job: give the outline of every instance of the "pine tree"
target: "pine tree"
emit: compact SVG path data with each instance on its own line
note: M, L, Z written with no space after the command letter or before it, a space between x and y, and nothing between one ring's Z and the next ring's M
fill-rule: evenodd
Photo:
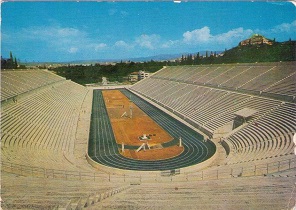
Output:
M8 63L8 67L9 69L13 69L14 67L14 61L13 56L11 50L10 52L10 57Z
M11 50L10 53L10 59L13 60L13 56Z
M187 56L187 60L186 64L192 64L192 54L188 54Z
M16 70L18 65L17 61L16 56L14 59L14 67Z
M199 51L196 55L195 64L199 64L200 62L200 55Z

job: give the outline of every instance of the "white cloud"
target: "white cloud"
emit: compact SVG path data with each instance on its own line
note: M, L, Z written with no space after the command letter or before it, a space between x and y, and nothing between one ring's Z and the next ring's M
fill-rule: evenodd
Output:
M87 34L83 31L81 31L75 28L67 27L63 28L59 26L42 26L40 27L32 27L24 29L20 31L21 36L23 36L22 39L29 40L36 42L44 43L47 48L49 49L53 49L57 51L67 52L72 54L78 52L83 46L84 43L85 45L85 40L87 40Z
M70 53L76 53L78 50L79 49L75 47L71 47L68 51Z
M98 51L107 47L107 44L103 43L98 43L100 44L95 44L94 47L95 51Z
M231 43L239 41L248 37L254 32L250 29L244 30L242 27L230 30L230 31L224 33L213 35L215 34L211 34L210 27L206 26L200 29L196 29L192 31L186 31L183 35L183 42L186 44L195 44L193 45L202 44L217 43L222 44Z
M256 28L255 33L261 34L271 39L276 38L277 41L286 41L290 38L295 39L296 37L296 20L295 20L290 23L284 23L277 25L272 28L265 30L257 29Z
M128 42L121 40L115 42L114 47L118 48L122 48L128 50L136 48L134 47L139 47L151 50L158 49L161 43L161 39L160 35L154 34L149 35L143 34L140 36L135 38L135 40Z
M296 32L296 20L291 23L285 23L278 25L271 29L271 32L276 33L283 33Z
M83 33L77 29L73 28L59 28L55 29L55 27L52 32L52 33L56 33L55 37L56 36L61 37L78 36L84 35L83 34Z
M83 53L87 51L92 52L96 52L101 50L107 48L107 44L103 43L99 41L89 37L85 31L74 28L68 27L63 28L59 26L43 26L41 27L33 27L22 30L20 34L24 34L22 38L28 40L43 42L49 49L53 49L56 51L66 52L72 54L79 52Z
M156 34L148 35L146 35L144 34L136 38L135 43L141 47L146 48L152 50L157 48L160 42L160 36Z
M86 33L77 29L68 27L64 28L57 26L49 26L45 27L41 26L43 27L32 27L25 29L23 29L24 35L27 38L44 40L48 40L52 41L56 40L61 41L66 41L70 39L86 37Z
M192 31L187 31L184 33L183 34L183 41L188 44L192 44L193 43L195 44L201 42L206 42L210 40L212 36L210 33L210 31L209 27L206 26L200 29L196 29Z
M214 35L208 26L194 30L192 31L188 31L184 32L182 38L174 40L163 40L160 35L156 34L143 34L138 37L136 37L134 41L128 42L121 40L115 42L113 46L119 49L123 49L127 50L137 48L135 47L140 47L144 49L151 50L162 50L167 49L165 50L173 49L171 50L184 49L198 46L202 48L208 47L212 48L213 45L220 45L213 48L220 47L222 49L231 45L233 46L243 39L248 38L253 32L252 30L248 29L239 28L233 29L224 33Z
M126 41L121 40L116 42L115 42L114 46L116 47L123 48L131 48L134 47L130 45L125 42Z
M173 47L180 44L180 41L178 40L170 40L165 42L160 46L163 48L168 48Z
M253 31L249 29L244 30L242 27L241 27L229 31L225 33L220 34L213 36L213 40L218 42L219 43L227 43L231 42L235 40L240 41L247 38L254 33L253 32Z

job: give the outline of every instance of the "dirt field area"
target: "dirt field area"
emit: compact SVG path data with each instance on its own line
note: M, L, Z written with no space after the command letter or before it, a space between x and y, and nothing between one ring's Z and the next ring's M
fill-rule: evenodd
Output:
M145 142L138 139L145 134L149 139L147 141L150 147L154 147L156 145L160 145L163 143L173 140L171 136L157 124L139 108L133 103L123 94L118 90L107 90L102 92L103 96L112 127L115 137L117 143L120 144L124 143L124 145L137 146L141 145ZM149 150L146 146L146 151L142 150L138 152L134 150L129 150L125 149L125 152L121 154L129 158L144 160L156 160L165 159L177 156L183 151L183 147L174 146L166 148L161 148L161 146L154 149Z

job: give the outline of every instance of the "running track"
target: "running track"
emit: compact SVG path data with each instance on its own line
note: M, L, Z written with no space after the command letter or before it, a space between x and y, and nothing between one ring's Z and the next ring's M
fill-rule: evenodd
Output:
M90 157L95 161L101 164L111 167L130 170L152 171L156 171L177 169L199 163L207 159L213 155L215 151L215 146L211 141L203 142L202 140L202 136L152 105L125 89L121 89L121 92L129 98L140 108L157 123L173 137L177 140L181 135L182 139L182 143L184 147L184 152L177 157L165 160L153 161L145 161L129 159L120 155L118 149L122 145L117 145L106 109L101 90L94 90L93 98L92 111L89 139L89 145L88 152Z

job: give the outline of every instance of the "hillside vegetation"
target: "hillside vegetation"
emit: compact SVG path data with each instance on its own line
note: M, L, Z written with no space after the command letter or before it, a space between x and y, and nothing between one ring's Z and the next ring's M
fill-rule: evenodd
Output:
M272 45L254 45L238 46L229 50L225 51L225 53L223 57L221 57L221 61L225 63L239 62L243 63L256 62L265 62L288 61L295 61L296 59L296 41L290 41L286 42L281 42L283 43L276 42Z
M296 41L289 41L285 42L275 42L271 45L266 44L246 45L238 45L238 46L228 50L225 50L222 54L218 54L211 52L207 53L206 56L200 57L199 54L195 55L190 54L181 56L183 57L179 60L181 65L188 65L211 64L234 63L244 63L267 62L292 61L296 61Z
M109 81L115 81L122 82L127 81L127 76L133 72L142 70L153 73L167 65L171 66L178 65L192 65L211 64L234 63L244 63L267 62L292 61L296 61L296 41L290 41L285 42L275 42L274 40L272 45L261 43L263 44L251 44L243 45L239 44L237 47L227 50L220 54L218 54L211 52L207 52L205 56L202 56L198 53L194 55L192 54L183 55L182 58L171 61L154 61L152 60L148 62L122 62L113 64L105 65L98 64L86 66L84 65L67 65L50 69L59 75L81 84L96 83L100 82L102 77L107 77Z
M127 80L127 76L131 73L136 71L143 70L150 72L155 72L163 67L167 63L163 62L157 62L151 61L149 62L140 63L130 62L126 63L120 62L120 63L104 65L98 64L86 66L85 65L63 66L51 69L53 71L57 73L57 74L80 84L97 83L102 81L101 77L107 77L109 81L113 82L114 81L123 82Z

